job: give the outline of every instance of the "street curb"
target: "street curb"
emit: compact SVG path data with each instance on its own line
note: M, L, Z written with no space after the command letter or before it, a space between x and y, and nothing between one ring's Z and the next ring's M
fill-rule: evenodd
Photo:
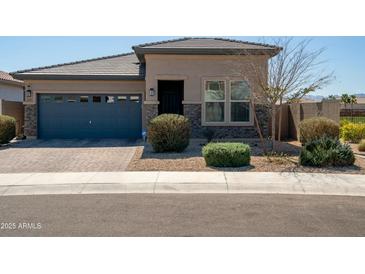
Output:
M96 172L74 173L54 173L0 174L0 196L25 195L94 194L130 193L171 194L217 193L226 194L272 194L329 195L365 196L365 175L345 174L301 173L249 172L158 172Z

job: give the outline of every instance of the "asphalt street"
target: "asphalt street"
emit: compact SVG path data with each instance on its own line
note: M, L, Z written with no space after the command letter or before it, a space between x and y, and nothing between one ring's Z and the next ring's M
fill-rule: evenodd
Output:
M0 236L365 236L365 197L343 196L295 195L256 194L107 194L87 195L43 195L21 196L6 196L0 197Z

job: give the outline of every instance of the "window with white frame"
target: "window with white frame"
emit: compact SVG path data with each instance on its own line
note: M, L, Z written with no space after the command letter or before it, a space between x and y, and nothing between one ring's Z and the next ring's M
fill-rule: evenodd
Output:
M251 96L250 88L247 82L243 80L237 80L233 81L230 81L230 122L250 122L250 94Z
M208 123L247 123L251 121L250 112L250 103L251 91L248 82L244 80L208 80L204 82L204 93L205 115L205 122Z
M226 88L225 85L225 81L221 80L215 81L205 81L205 89L204 93L205 105L205 122L225 122L225 107L226 99L225 92Z

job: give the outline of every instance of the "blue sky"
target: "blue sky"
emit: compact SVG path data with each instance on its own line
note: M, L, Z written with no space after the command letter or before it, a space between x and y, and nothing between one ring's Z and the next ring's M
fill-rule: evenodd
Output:
M175 38L179 37L160 37L156 36L138 37L104 37L100 36L98 37L0 37L0 70L11 72L17 70L49 65L80 60L128 52L132 51L131 46L138 44ZM313 40L310 45L313 49L326 48L323 58L327 60L326 67L329 71L334 71L336 79L328 86L323 89L316 92L319 95L340 94L344 92L353 93L365 93L365 37L309 37ZM257 42L262 41L263 37L247 37L235 36L230 38ZM296 37L295 39L310 38L308 37ZM270 40L270 37L265 37L266 42Z

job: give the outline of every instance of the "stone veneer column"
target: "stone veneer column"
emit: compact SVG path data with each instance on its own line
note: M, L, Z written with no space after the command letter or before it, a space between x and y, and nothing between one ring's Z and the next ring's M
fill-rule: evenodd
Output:
M146 125L148 125L149 121L155 117L158 116L158 105L156 104L146 104L144 105L145 111Z
M201 105L199 104L184 104L184 116L189 119L191 126L191 134L193 138L203 138L203 128L201 125Z
M37 108L36 104L25 104L24 107L24 135L28 137L29 138L36 138L37 136Z
M204 138L204 130L207 128L212 129L215 133L215 138L258 138L259 136L255 127L256 126L215 126L205 127L201 125L201 104L184 104L184 116L190 120L192 132L192 138ZM256 105L256 114L261 126L262 133L266 138L269 132L268 128L269 114L267 107L260 105Z

